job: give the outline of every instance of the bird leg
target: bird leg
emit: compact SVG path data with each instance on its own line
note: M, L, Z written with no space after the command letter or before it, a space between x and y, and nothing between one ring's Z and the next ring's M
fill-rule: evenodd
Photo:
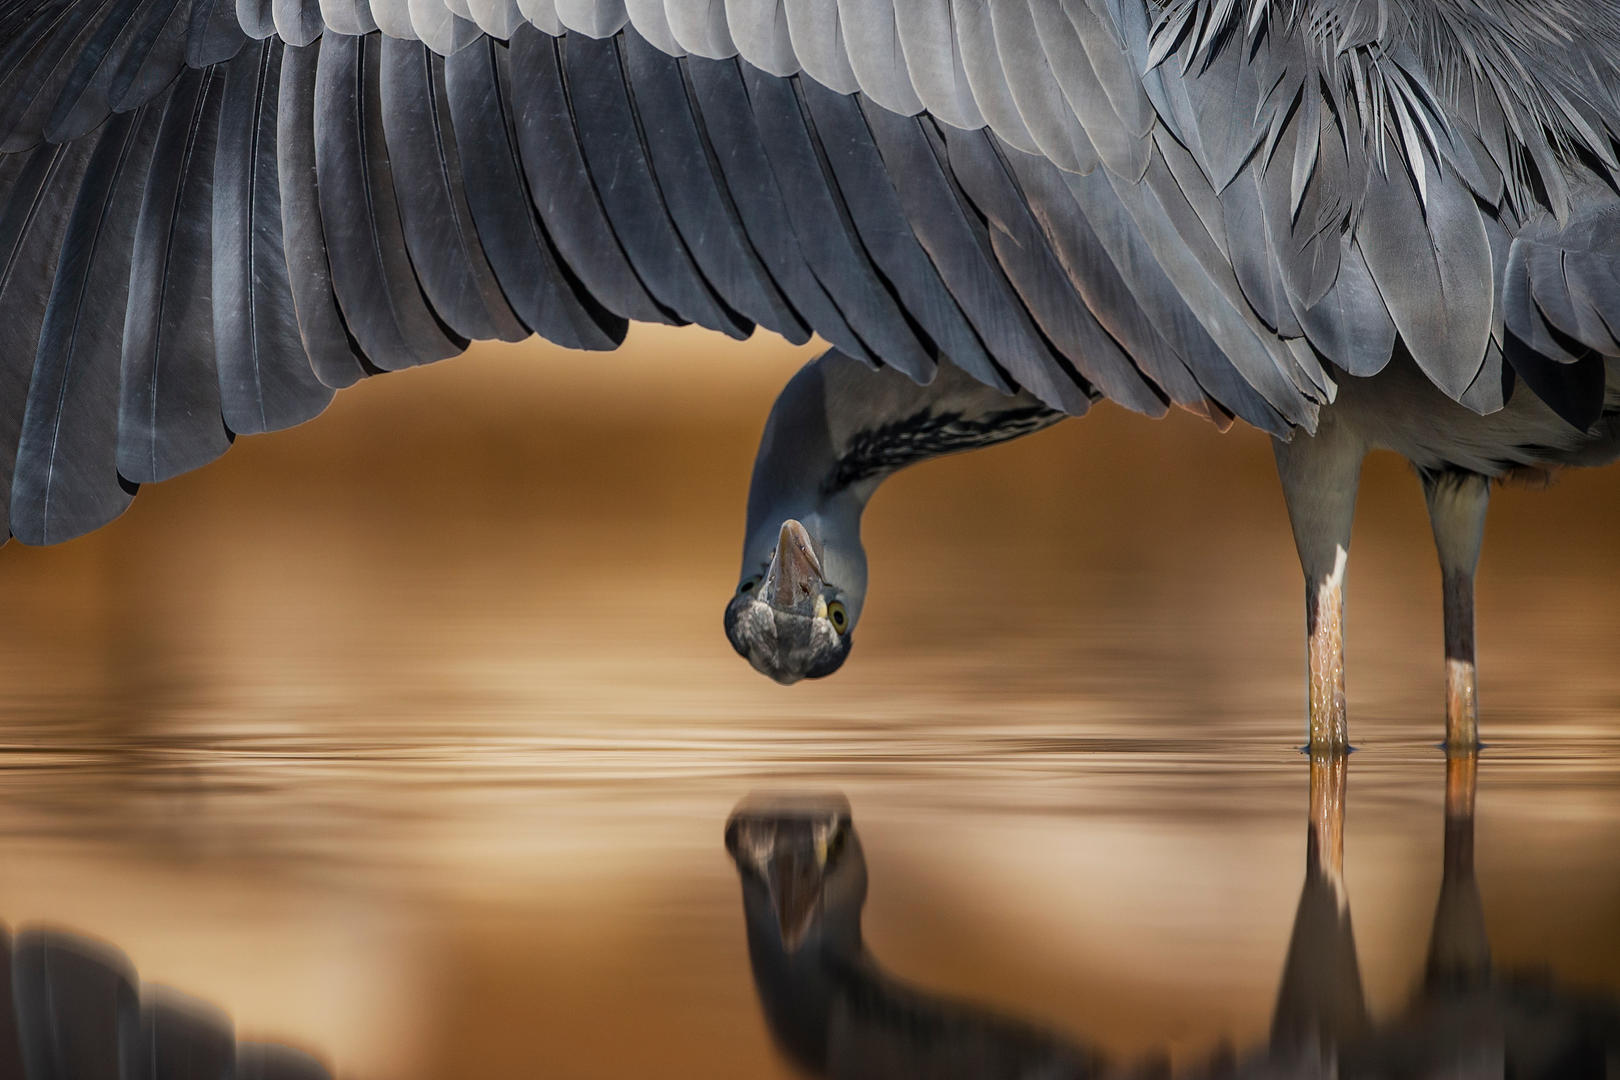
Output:
M1308 749L1312 752L1343 752L1348 746L1344 656L1344 588L1349 542L1364 446L1325 415L1314 437L1298 431L1291 442L1274 441L1273 447L1306 587L1308 671Z
M1446 753L1472 752L1478 745L1474 615L1474 577L1480 554L1489 499L1489 480L1479 474L1455 470L1420 473L1442 570L1444 634L1446 665Z

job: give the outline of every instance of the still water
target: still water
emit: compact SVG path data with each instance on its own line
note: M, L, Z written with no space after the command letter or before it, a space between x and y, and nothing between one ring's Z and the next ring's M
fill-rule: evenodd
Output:
M1173 418L1157 425L1104 410L1046 434L897 478L867 516L873 588L851 661L833 680L782 690L732 655L719 626L734 576L752 444L775 390L806 353L651 334L636 356L589 362L543 349L503 350L360 387L303 430L238 445L221 465L142 493L130 514L104 532L55 550L0 549L0 920L64 929L117 947L145 982L178 988L229 1013L239 1036L302 1047L342 1078L798 1076L776 1049L750 966L740 875L723 841L728 814L750 792L838 792L848 800L869 882L862 932L886 979L1023 1020L1088 1053L1199 1071L1217 1054L1251 1062L1301 995L1295 962L1311 954L1370 1039L1418 1025L1438 911L1489 987L1535 985L1544 1011L1572 1001L1611 1025L1620 991L1620 602L1611 571L1620 548L1620 475L1597 473L1498 495L1479 586L1482 733L1466 864L1455 765L1448 838L1438 583L1417 483L1394 461L1370 464L1351 561L1349 648L1353 757L1326 775L1302 756L1300 583L1264 440ZM1307 908L1334 916L1307 949L1290 951ZM1311 825L1343 854L1322 894L1323 844L1307 858Z

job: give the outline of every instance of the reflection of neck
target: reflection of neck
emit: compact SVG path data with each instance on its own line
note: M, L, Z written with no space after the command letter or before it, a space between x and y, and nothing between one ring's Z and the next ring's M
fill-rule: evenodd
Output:
M1446 765L1446 788L1442 884L1435 914L1426 967L1425 984L1430 990L1471 984L1490 971L1490 951L1484 923L1483 906L1474 869L1474 809L1478 761L1476 752L1448 754Z
M774 912L762 888L756 894L745 892L745 916L752 974L768 1027L783 1051L801 1067L825 1075L830 1034L836 1002L851 972L876 977L860 940L859 915L831 926L829 920L822 920L802 947L791 953L784 948Z
M1272 1040L1274 1048L1297 1053L1312 1048L1325 1055L1366 1028L1367 1018L1343 873L1343 833L1348 759L1341 753L1312 754L1310 769L1310 818L1307 830L1306 872L1273 1019Z

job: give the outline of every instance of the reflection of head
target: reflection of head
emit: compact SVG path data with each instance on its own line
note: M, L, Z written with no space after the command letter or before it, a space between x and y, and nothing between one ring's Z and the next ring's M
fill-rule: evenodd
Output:
M851 822L849 804L841 795L812 796L749 796L733 812L726 827L726 845L742 877L746 916L753 932L769 931L783 951L790 954L827 944L858 946L860 912L865 899L867 879L864 858Z

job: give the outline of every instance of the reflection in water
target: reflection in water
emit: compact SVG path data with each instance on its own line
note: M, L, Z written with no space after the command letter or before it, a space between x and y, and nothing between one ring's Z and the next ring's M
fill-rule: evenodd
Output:
M0 971L10 978L0 977L0 1079L22 1080L330 1080L327 1070L311 1057L283 1046L237 1042L228 1016L211 1006L160 987L138 993L135 973L122 953L102 943L56 931L24 930L11 939L0 928Z
M1201 1077L1507 1077L1555 1080L1620 1076L1620 1001L1584 994L1543 979L1493 974L1473 851L1477 753L1447 756L1442 875L1422 983L1404 1010L1380 1024L1370 1018L1357 959L1343 859L1348 760L1342 753L1311 756L1305 876L1279 988L1269 1044L1238 1056L1225 1051L1189 1075ZM737 806L727 825L726 844L741 877L749 953L760 1006L779 1048L798 1066L826 1078L1042 1078L1143 1075L1167 1072L1161 1064L1111 1070L1079 1041L986 1010L910 987L884 972L861 941L861 911L867 891L867 867L844 796L780 797L754 794Z
M815 1074L838 1078L879 1077L1088 1077L1098 1072L1094 1055L1033 1026L913 989L887 975L862 945L860 921L867 885L865 858L842 796L805 799L750 798L736 809L726 830L726 844L741 873L750 958L760 1002L773 1035L789 1058Z

